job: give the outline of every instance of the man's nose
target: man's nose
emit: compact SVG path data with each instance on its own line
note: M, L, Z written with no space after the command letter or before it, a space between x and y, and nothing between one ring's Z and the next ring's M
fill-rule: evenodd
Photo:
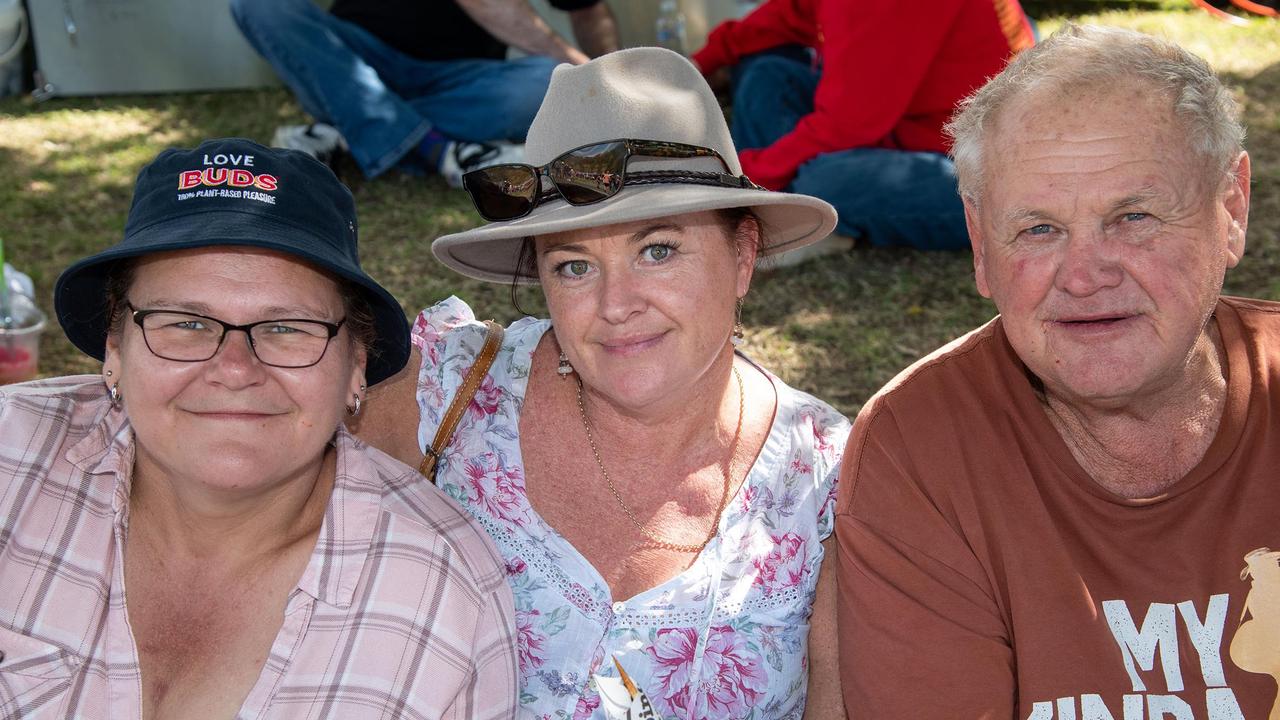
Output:
M1119 241L1108 238L1102 226L1071 230L1055 277L1055 287L1070 295L1080 297L1089 296L1101 290L1118 286L1123 281L1124 273L1119 257Z

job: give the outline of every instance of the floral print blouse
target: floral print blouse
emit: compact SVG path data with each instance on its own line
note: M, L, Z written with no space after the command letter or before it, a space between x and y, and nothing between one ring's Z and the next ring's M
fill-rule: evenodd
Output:
M613 702L621 667L663 720L801 718L806 699L808 625L823 551L820 544L832 531L838 465L850 427L848 420L825 403L789 387L771 375L778 401L774 422L753 468L724 511L718 533L686 571L632 598L614 598L598 571L534 511L525 493L518 425L533 352L551 322L526 317L510 326L495 361L439 463L436 483L481 522L502 554L515 599L522 717L544 720L609 720L626 716ZM429 446L441 418L482 346L486 330L462 301L452 297L421 313L411 335L423 358L416 394L421 410L419 447Z

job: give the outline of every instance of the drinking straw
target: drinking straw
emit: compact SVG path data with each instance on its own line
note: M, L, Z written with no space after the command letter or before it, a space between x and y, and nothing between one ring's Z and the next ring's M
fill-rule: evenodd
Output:
M5 260L3 237L0 235L0 320L6 330L12 329L14 321L10 300L9 291L8 275L4 272Z
M2 237L0 237L0 339L3 339L0 343L4 350L8 354L13 352L14 340L12 333L8 332L14 327L15 320L12 311L8 279L5 269L5 257Z

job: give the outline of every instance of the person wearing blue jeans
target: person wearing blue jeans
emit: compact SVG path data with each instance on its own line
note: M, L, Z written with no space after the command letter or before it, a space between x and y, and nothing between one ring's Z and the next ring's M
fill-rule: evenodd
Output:
M924 249L967 249L969 242L944 125L960 101L1005 66L1010 57L1035 43L1033 30L1017 0L834 0L766 0L747 16L719 24L692 59L712 85L729 85L733 98L731 130L745 175L764 188L814 195L831 203L838 211L837 233L871 245L901 245Z
M310 0L231 0L232 15L249 43L270 63L307 112L323 125L280 129L275 143L324 155L337 143L348 149L363 173L372 178L394 167L413 172L441 172L455 186L462 172L494 162L519 162L523 138L543 98L553 67L559 62L584 63L589 57L554 34L524 0L508 0L501 13L472 12L476 0L425 2L418 0L339 0L328 13ZM602 52L617 48L616 29L606 4L597 0L553 0L553 5L570 11L582 47ZM520 49L535 54L506 61L506 43L518 41Z
M877 148L857 148L821 154L800 165L787 191L823 198L838 210L837 234L862 239L876 246L901 245L927 250L968 248L969 242L953 164L946 155L935 152ZM821 74L806 49L794 47L748 56L733 69L731 84L733 96L731 134L738 149L765 148L792 131L802 118L814 112L814 97Z

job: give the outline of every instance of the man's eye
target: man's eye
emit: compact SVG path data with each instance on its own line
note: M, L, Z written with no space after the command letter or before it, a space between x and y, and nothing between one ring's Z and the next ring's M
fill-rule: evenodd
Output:
M672 246L663 244L654 244L645 247L642 251L642 255L647 259L652 261L659 262L667 259L672 254L673 250Z
M584 260L571 260L558 265L556 270L559 274L571 277L581 277L591 270L588 262Z
M1051 225L1045 224L1039 224L1023 230L1025 234L1036 236L1048 235L1053 229Z
M170 323L168 327L181 330L190 330L197 331L206 329L205 325L202 321L191 319L187 320L183 320Z
M1136 222L1150 217L1147 213L1139 212L1131 212L1123 214L1122 219L1129 222Z

